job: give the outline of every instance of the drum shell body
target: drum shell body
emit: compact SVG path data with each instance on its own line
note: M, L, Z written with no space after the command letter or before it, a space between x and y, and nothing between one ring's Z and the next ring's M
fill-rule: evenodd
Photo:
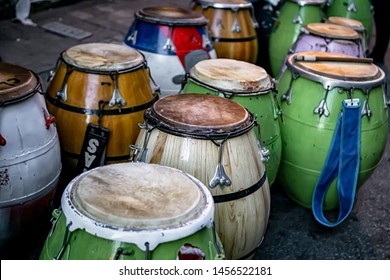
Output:
M258 45L257 36L252 17L251 10L246 8L242 9L238 8L237 15L237 22L241 29L241 32L232 32L231 29L234 23L235 13L231 8L217 8L210 6L203 9L201 4L193 1L192 9L204 15L209 20L208 25L214 45L215 50L218 58L227 58L245 61L247 62L256 63L258 54Z
M368 43L371 36L372 22L371 1L365 0L356 0L350 1L336 0L332 0L326 10L327 17L336 16L348 18L357 20L361 22L364 26L366 30L366 39ZM357 11L349 10L348 8L349 4L354 2Z
M274 183L279 166L281 157L281 142L278 110L272 90L260 92L253 94L244 94L229 96L229 99L236 101L253 113L260 125L261 141L263 141L265 146L270 152L269 160L265 162L265 165L268 179L270 186ZM219 92L215 89L200 85L189 78L185 84L182 93L193 93L212 94L216 96L220 96ZM257 130L255 130L257 138L259 138Z
M101 100L107 102L111 100L114 89L114 83L109 73L97 74L79 70L73 70L66 81L67 87L67 101L57 100L56 93L60 91L66 75L68 64L62 60L49 86L47 92L48 109L56 118L61 147L63 163L69 173L74 173L81 153L85 133L88 123L99 125L99 104ZM109 129L109 136L106 151L106 164L128 161L129 144L134 143L139 132L138 123L142 123L144 110L153 104L158 97L154 95L150 83L150 77L146 68L142 67L132 71L117 74L117 88L127 104L118 110L117 106L112 108L107 105L103 107L100 125L105 128ZM113 114L105 113L112 109Z
M319 36L312 34L301 34L297 40L294 46L293 51L295 53L308 51L321 52L327 52L343 54L355 57L361 58L365 57L364 48L362 45L360 40L334 39L329 39ZM329 40L329 42L325 41Z
M0 167L1 177L0 200L0 215L1 219L0 236L0 246L5 245L11 239L29 231L39 231L33 225L38 223L49 214L52 201L57 185L61 169L60 145L55 125L51 124L46 128L44 113L48 115L44 97L37 92L26 99L0 107L0 121L1 133L7 141L5 146L0 147Z
M322 170L334 132L341 107L342 101L348 98L347 89L336 87L329 91L327 99L327 105L331 115L327 117L312 113L324 97L326 92L323 85L301 76L292 82L291 105L284 101L280 103L283 113L284 123L280 126L282 138L282 158L278 174L278 178L288 196L303 207L311 208L314 188ZM379 163L385 148L388 135L388 114L384 99L384 90L380 85L370 90L369 105L372 111L372 117L362 116L361 122L360 155L360 164L357 187L361 186L373 172ZM328 189L324 203L324 210L337 209L339 202L337 192L337 180L335 180ZM287 69L278 80L279 100L283 93L288 90L291 79L291 70ZM363 104L366 97L361 89L355 88L352 93L353 98L359 98Z
M274 77L278 76L281 67L286 56L289 52L289 50L297 40L301 32L301 28L309 23L320 22L324 18L324 13L321 5L307 5L301 6L294 2L286 1L283 5L281 9L273 31L270 36L269 45L270 61L272 73ZM294 23L296 16L300 16L302 23L298 22Z
M227 259L235 259L247 257L260 245L266 230L270 209L270 191L267 179L258 190L243 198L226 202L216 203L215 220L218 235L223 245ZM176 168L188 173L198 179L207 186L214 175L218 160L218 148L212 141L178 136L154 128L150 133L147 148L146 162L159 164ZM223 146L222 164L227 174L232 181L232 186L209 188L213 197L246 189L258 182L264 174L264 166L260 159L255 133L251 130L245 134L227 140ZM145 130L141 130L136 143L139 147L143 145Z
M182 25L178 25L172 22L172 26L157 23L147 22L141 19L136 19L131 26L124 40L125 44L143 53L148 64L151 70L151 75L154 80L160 87L162 95L170 95L179 93L181 85L181 81L186 72L185 61L185 56L194 51L203 51L207 54L208 58L216 58L214 47L211 41L205 42L209 40L209 36L206 25L190 26ZM172 46L169 50L165 45L169 39L169 28L172 28ZM134 32L137 34L134 40L129 39ZM191 41L192 37L196 38L195 42Z
M144 260L146 252L142 250L134 244L125 242L115 241L95 236L81 229L78 229L70 234L69 242L64 248L64 252L61 259L74 260L107 260L114 259L117 251L122 247L124 254L120 255L118 259L127 260ZM205 260L212 260L219 259L218 255L213 243L213 229L206 227L199 231L185 238L159 244L156 248L149 253L152 260L176 260L180 247L186 243L189 243L201 249L206 255ZM66 216L62 213L52 228L46 240L42 251L40 255L40 260L51 260L55 258L61 249L66 231Z

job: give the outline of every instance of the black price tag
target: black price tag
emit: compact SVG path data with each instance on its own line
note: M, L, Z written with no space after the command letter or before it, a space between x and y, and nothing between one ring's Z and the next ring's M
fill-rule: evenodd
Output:
M78 174L102 165L104 165L105 161L106 146L108 141L109 131L108 129L92 124L88 124L85 134L83 145L81 151L76 170Z

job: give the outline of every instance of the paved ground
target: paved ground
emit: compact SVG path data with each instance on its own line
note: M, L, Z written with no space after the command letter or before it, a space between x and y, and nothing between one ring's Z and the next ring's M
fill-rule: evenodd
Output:
M272 199L271 214L267 232L260 248L255 255L255 259L390 259L390 198L389 194L390 162L390 137L381 163L370 178L359 190L353 210L349 218L339 226L333 229L324 228L314 221L311 211L300 207L286 197L279 186L272 187ZM174 4L186 7L190 1L168 0L161 1L155 0L135 0L131 1L121 0L86 0L84 1L68 1L67 5L46 9L41 9L32 13L31 18L39 26L35 27L27 26L6 19L0 20L0 56L4 61L20 65L31 69L43 77L47 77L48 72L53 68L60 52L73 45L89 42L121 42L133 19L133 13L143 7L163 4L168 5ZM57 35L43 30L40 26L51 21L59 21L92 32L92 36L81 41ZM8 252L2 252L3 258L12 258L17 259L36 258L39 253L44 235L39 235L32 246L28 246L23 243L18 246L10 248ZM388 50L385 65L390 69L390 53ZM47 225L43 225L42 230L46 232Z

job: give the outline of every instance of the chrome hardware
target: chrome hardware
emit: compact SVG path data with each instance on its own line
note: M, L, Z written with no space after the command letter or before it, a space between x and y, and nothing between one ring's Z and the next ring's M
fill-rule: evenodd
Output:
M229 177L227 175L225 171L221 162L222 162L223 144L223 142L221 142L220 144L219 142L218 151L219 155L218 156L218 162L215 173L209 184L210 188L214 188L218 185L220 185L222 187L231 185L231 181Z
M175 48L172 41L172 27L169 27L169 36L166 42L163 47L164 50L173 51L175 51Z
M239 25L237 20L237 16L238 8L232 8L232 9L234 13L234 19L233 24L231 30L231 32L237 32L237 33L241 32L241 29Z
M109 102L109 106L112 107L116 105L123 106L127 105L126 104L126 102L121 95L117 87L117 79L116 75L112 75L114 76L111 76L114 82L114 89L111 100Z
M67 99L67 86L66 82L65 82L60 90L56 93L56 97L60 98L64 103Z
M270 152L269 151L265 146L262 140L261 135L260 125L256 123L257 127L258 135L258 139L257 143L260 150L259 153L261 161L264 162L268 161L270 156Z
M347 12L351 12L356 13L357 11L356 5L354 1L352 0L352 1L348 6L347 10L349 11Z
M302 25L303 23L303 21L299 13L293 20L294 25L295 24L299 24Z
M208 29L206 25L204 28L204 34L202 36L202 47L207 49L211 47L212 45L209 32L208 33Z
M138 160L141 150L141 148L137 145L129 145L130 151L129 161L132 162L137 162L140 160Z
M326 101L324 98L323 100L321 100L318 106L314 109L314 113L317 114L319 114L320 118L322 115L326 115L324 116L328 117L330 113L329 114L329 110L327 106Z
M313 112L316 114L319 114L320 118L323 115L325 115L325 117L328 117L330 113L328 108L327 105L326 100L328 95L329 89L327 87L324 99L321 100L319 104L314 110Z

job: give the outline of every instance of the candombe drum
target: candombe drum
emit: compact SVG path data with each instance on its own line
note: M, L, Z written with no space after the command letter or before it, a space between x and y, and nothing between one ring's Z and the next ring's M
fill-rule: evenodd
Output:
M311 23L306 25L292 48L292 53L295 53L309 51L319 52L338 53L361 58L365 57L364 50L360 39L358 33L351 28L329 23Z
M160 87L162 95L166 95L177 94L180 89L181 81L184 75L197 61L217 57L213 46L207 26L207 19L202 15L191 10L178 7L164 6L157 6L144 8L135 13L135 19L124 39L125 44L140 51L144 54L152 72L152 77Z
M226 257L230 259L248 258L253 255L262 241L268 222L270 207L270 191L264 165L260 159L260 150L256 142L256 137L253 130L255 123L253 115L237 102L224 98L211 95L199 94L180 94L165 97L156 102L152 107L145 111L145 122L136 143L132 148L132 160L158 164L177 168L192 175L208 187L216 204L215 223L225 251Z
M141 163L120 163L100 167L86 172L72 180L65 190L61 202L62 209L53 213L54 219L52 228L48 235L39 259L68 259L107 260L111 259L128 260L141 260L145 259L160 260L213 260L224 259L224 253L223 248L215 231L213 219L214 211L214 205L212 197L206 186L190 175L176 169L157 165Z
M0 63L0 221L0 245L3 255L5 246L18 236L24 233L31 235L40 230L36 227L42 225L42 221L50 212L50 208L55 192L61 169L60 146L56 128L54 124L54 118L48 113L42 91L40 80L35 73L25 68L16 65L5 63Z
M280 70L287 54L288 54L291 47L297 39L301 31L302 27L310 23L321 22L324 17L323 7L326 0L286 0L280 9L278 17L275 23L274 30L270 35L269 44L270 61L272 73L274 77L278 76Z
M340 54L315 52L304 52L291 55L287 62L288 68L278 80L278 86L283 113L284 123L280 125L282 138L282 158L279 170L278 177L287 195L293 200L304 207L311 208L313 191L323 167L334 132L343 101L358 99L361 104L360 148L360 163L358 174L357 188L362 185L373 172L379 162L384 151L387 139L388 115L385 99L385 76L383 71L372 63L365 62L369 59L361 59ZM338 207L337 185L334 181L328 190L324 202L324 210L331 210ZM339 176L347 176L350 174L339 174Z
M211 36L218 58L227 58L240 60L254 63L257 61L258 51L258 45L256 31L258 24L255 18L252 4L244 0L192 0L192 9L203 14L208 20L208 26L210 30Z
M367 56L368 48L368 43L366 39L366 31L364 25L360 22L356 20L347 18L333 16L328 18L328 22L330 23L348 27L354 30L358 33L360 42L361 43L364 55Z
M263 160L265 164L269 184L272 185L275 179L280 162L281 154L281 141L279 123L279 111L275 94L273 81L263 68L247 62L229 59L218 59L220 58L199 62L191 69L187 78L182 93L202 93L225 97L235 101L239 103L253 113L259 125L258 127L260 131L255 130L259 143L260 148L263 152Z
M368 43L371 37L372 21L372 15L371 0L327 0L327 4L326 13L327 17L336 16L341 17L348 18L360 21L364 25L366 32L366 39Z
M151 81L144 57L137 51L126 46L101 43L88 43L74 46L61 53L59 58L54 76L48 88L46 97L49 111L56 117L64 164L68 173L77 174L100 165L128 161L129 144L134 143L139 132L138 123L143 121L144 110L152 105L159 98Z

